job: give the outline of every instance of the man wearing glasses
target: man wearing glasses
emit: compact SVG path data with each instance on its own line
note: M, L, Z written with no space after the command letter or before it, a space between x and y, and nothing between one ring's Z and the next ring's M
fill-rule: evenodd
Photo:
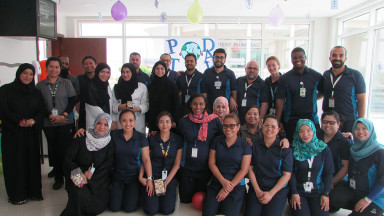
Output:
M75 76L71 75L69 70L70 66L70 58L66 56L60 56L61 64L61 66L60 77L65 78L70 80L76 92L76 95L79 96L80 94L80 88L78 79Z
M230 103L230 97L234 98L230 104L230 106L232 111L236 111L237 104L236 103L237 99L236 86L236 79L235 75L233 71L229 69L224 65L226 61L226 53L224 49L219 48L214 51L213 56L214 67L206 69L204 73L205 77L205 91L206 89L205 96L207 97L208 105L207 109L212 112L214 100L218 97L221 96L225 97Z
M293 68L281 77L278 82L276 97L277 98L276 105L276 111L279 118L281 118L284 109L284 119L282 119L284 130L289 141L292 142L293 136L297 121L300 119L309 119L313 121L318 131L320 130L317 106L317 99L323 98L318 93L319 84L322 79L322 75L318 72L310 68L305 65L307 58L304 49L300 47L295 47L291 53L291 61L293 65Z
M268 97L264 80L258 76L259 70L259 65L256 61L252 61L248 62L246 66L245 71L246 75L236 79L237 99L236 103L237 105L238 115L240 119L242 126L245 122L245 111L247 106L251 105L255 105L260 108L260 119L263 119L267 111L268 107ZM231 96L231 104L233 99Z
M170 55L167 53L165 53L160 56L160 60L166 64L167 66L167 75L168 79L175 83L175 85L178 77L177 72L174 71L170 69L171 63L172 65L172 60Z

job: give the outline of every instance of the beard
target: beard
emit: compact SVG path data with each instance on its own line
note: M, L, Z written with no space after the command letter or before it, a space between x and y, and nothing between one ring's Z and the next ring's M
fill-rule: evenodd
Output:
M67 78L69 73L69 69L62 67L60 73L60 77L65 78Z
M344 62L339 60L336 60L332 61L332 67L336 68L340 68L344 66Z

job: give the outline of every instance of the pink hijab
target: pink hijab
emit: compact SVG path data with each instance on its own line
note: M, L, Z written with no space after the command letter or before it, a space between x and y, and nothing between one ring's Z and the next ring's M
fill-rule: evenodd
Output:
M223 117L219 117L221 121L222 124L225 115L230 114L229 113L229 105L228 100L224 97L221 96L216 98L213 104L213 113L217 115L218 115L217 110L217 106L221 104L224 104L225 108L226 112L225 110L225 114Z

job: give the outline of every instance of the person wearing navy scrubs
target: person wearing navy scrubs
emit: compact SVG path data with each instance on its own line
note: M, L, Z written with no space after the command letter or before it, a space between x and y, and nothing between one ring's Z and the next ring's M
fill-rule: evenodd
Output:
M212 178L208 186L206 195L203 206L202 215L205 216L213 216L218 214L222 214L228 216L235 216L239 215L243 202L246 191L244 178L248 171L252 156L252 151L250 146L243 138L238 136L238 133L240 129L240 121L236 114L233 113L226 116L223 122L223 129L224 135L215 138L211 146L209 156L209 167L213 174Z
M218 116L214 114L208 115L206 108L207 101L204 95L198 93L193 95L192 95L187 104L190 109L190 113L179 120L178 128L179 132L183 137L184 143L183 148L183 155L181 164L181 168L179 172L179 179L180 183L179 188L180 202L185 203L191 203L193 194L199 191L206 191L207 185L212 175L208 166L208 159L210 146L213 138L222 134L222 125Z
M317 129L320 130L317 106L318 90L322 75L314 70L305 66L306 58L307 60L304 49L300 47L292 49L291 56L291 61L293 65L293 69L284 74L278 81L278 87L276 95L277 100L276 103L276 113L281 118L284 109L284 119L282 119L284 130L289 141L292 142L293 136L297 121L300 119L309 119L315 123Z
M288 191L289 191L287 185L292 173L293 160L292 151L290 148L286 149L281 149L277 136L279 132L279 121L277 116L270 114L264 117L262 132L263 136L254 143L252 151L252 160L248 175L251 184L249 188L247 202L246 200L245 215L248 216L260 215L273 216L282 215L286 204Z
M366 87L364 79L361 73L358 71L348 67L344 64L347 59L347 52L345 48L341 46L336 46L331 50L329 59L332 65L330 69L324 72L322 84L321 86L324 97L323 102L323 112L330 110L336 110L340 115L344 117L344 122L341 128L341 132L351 132L354 121L358 118L364 118L366 105L365 101L366 91Z
M334 170L334 168L331 151L323 141L319 140L316 136L316 129L314 123L308 119L300 119L297 124L292 145L294 162L293 172L289 182L290 194L292 194L290 199L291 209L295 216L318 216L329 215L329 193L331 189Z
M176 189L178 182L175 176L180 166L182 154L182 149L183 147L181 138L177 135L171 132L172 122L173 124L172 116L169 112L163 111L165 112L160 112L157 118L157 122L160 132L153 136L149 137L149 144L151 159L152 171L154 180L163 180L166 191L165 195L158 196L157 194L150 196L149 197L147 192L143 189L143 209L146 214L153 215L159 212L166 215L173 213L175 209L176 197ZM139 177L139 181L145 186L147 179L143 177L145 167L141 166Z
M180 104L181 116L188 114L189 110L187 106L187 103L192 94L206 92L202 89L204 88L204 84L203 80L204 78L203 74L196 69L196 65L197 63L196 56L192 53L190 53L185 56L185 66L187 70L179 76L176 82L178 89L181 94L180 100Z
M269 114L275 114L276 116L276 98L277 86L277 82L280 78L283 75L279 72L280 68L280 64L279 59L275 56L271 56L267 58L266 63L267 68L270 74L270 76L265 79L265 83L269 100L269 104L267 112ZM284 118L283 115L282 118Z
M213 56L214 66L205 70L204 75L205 92L203 92L207 98L208 102L207 109L211 114L214 101L217 97L221 96L225 97L229 102L232 95L233 100L234 98L232 105L230 101L230 108L233 110L237 105L234 103L237 101L236 82L236 78L234 72L225 66L226 58L227 55L224 49L219 48L214 51Z
M178 75L176 71L170 69L170 67L172 63L172 59L170 55L171 54L165 53L160 56L160 61L164 62L167 66L166 71L167 69L167 73L166 74L169 80L176 84L177 78L178 80Z
M333 208L343 208L352 210L351 216L363 216L383 215L384 203L384 148L382 144L378 143L374 127L372 122L363 118L359 118L354 123L352 132L354 139L354 143L350 149L351 157L350 157L348 173L349 182L345 182L336 186L331 195L330 200Z
M112 182L110 196L110 209L114 212L118 211L122 209L127 212L132 212L136 210L139 204L140 198L140 184L138 179L141 162L143 163L147 178L146 187L147 193L153 195L152 169L149 152L148 142L144 134L138 132L134 129L135 121L135 114L130 110L124 110L120 113L119 120L122 128L111 132L111 136L115 144L114 159L112 173Z
M249 61L245 69L246 75L236 79L237 99L237 105L238 105L237 109L241 124L242 126L245 122L245 117L246 107L250 105L255 105L260 108L260 117L263 118L267 112L268 104L268 100L267 95L266 88L263 78L262 80L258 74L259 72L259 64L255 61Z

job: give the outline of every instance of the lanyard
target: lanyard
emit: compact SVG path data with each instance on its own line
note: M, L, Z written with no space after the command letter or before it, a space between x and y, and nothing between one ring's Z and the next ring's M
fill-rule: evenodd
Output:
M330 73L330 77L332 85L332 99L334 95L334 90L336 85L341 78L343 76L341 75L337 78L335 82L334 83L332 73Z
M272 108L276 107L275 106L275 99L274 101L275 97L274 99L276 93L277 87L277 85L274 89L273 91L272 85L273 85L272 81L272 77L270 81L270 87L271 95L272 99L271 97L272 101Z
M314 159L314 157L310 158L312 159L307 159L308 165L309 166L308 173L308 183L310 180L311 176L311 172Z
M195 149L197 146L197 137L198 139L196 131L196 126L195 128L196 123L192 124L194 125L194 141L195 139L194 145Z
M52 103L53 107L56 107L55 98L56 98L56 94L59 84L59 82L56 82L54 89L53 91L51 85L52 84L48 84L48 88L49 87L52 99Z
M164 146L162 142L160 140L160 145L163 156L163 167L165 171L166 158L167 158L170 147L170 142L169 140L168 145L166 151L164 150Z
M189 95L189 92L188 92L190 84L195 74L196 73L194 73L189 81L188 82L187 75L185 77L187 85L187 90L186 95Z
M252 82L249 86L247 83L247 81L245 81L245 89L244 98L246 98L246 96L248 88L252 86L253 84Z

